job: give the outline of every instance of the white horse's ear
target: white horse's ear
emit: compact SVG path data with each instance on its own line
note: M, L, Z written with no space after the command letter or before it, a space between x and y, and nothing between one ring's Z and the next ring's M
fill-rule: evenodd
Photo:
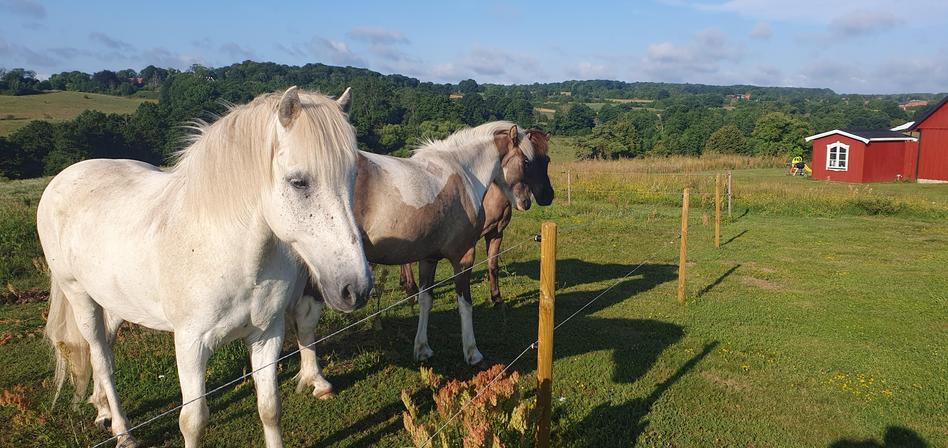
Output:
M298 86L292 86L284 92L280 100L278 108L278 114L281 125L285 128L289 127L295 118L300 114L302 107L298 92Z
M343 93L336 101L341 110L345 113L349 113L351 105L351 87L347 87Z
M514 124L509 131L509 136L514 146L515 146L519 145L520 141L520 137L518 128L516 124Z

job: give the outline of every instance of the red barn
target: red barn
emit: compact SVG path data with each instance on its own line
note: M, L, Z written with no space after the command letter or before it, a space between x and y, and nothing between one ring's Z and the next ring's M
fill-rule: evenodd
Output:
M948 181L948 97L944 97L938 104L923 115L912 125L906 131L919 133L917 149L916 154L918 161L914 175L920 182L932 181L941 182Z
M917 146L917 139L895 131L887 130L851 130L833 130L805 138L807 142L812 142L812 177L816 179L850 182L869 182L892 181L915 178L915 154Z

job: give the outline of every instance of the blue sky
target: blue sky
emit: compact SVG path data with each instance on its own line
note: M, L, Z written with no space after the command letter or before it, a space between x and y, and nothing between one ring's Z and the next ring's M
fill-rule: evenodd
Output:
M328 2L92 1L0 0L0 68L26 67L43 76L66 70L139 69L149 64L186 68L194 63L218 67L247 59L299 65L311 62L365 67L385 73L400 73L428 81L454 82L471 77L479 82L523 83L586 79L603 79L781 86L828 87L842 93L948 92L948 1L822 0L769 1L761 0L661 0L630 2L571 1L503 2L342 1Z

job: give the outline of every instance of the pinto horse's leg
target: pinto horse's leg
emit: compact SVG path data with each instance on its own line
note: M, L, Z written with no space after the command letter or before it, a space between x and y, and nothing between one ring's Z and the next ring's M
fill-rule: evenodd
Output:
M209 418L209 411L205 394L206 369L208 360L214 349L206 344L202 334L182 331L174 333L175 350L176 360L182 396L182 403L186 403L181 409L179 417L179 427L185 441L185 448L199 447Z
M428 343L427 336L428 318L432 307L433 297L433 293L430 289L434 283L437 264L437 260L422 260L419 264L419 280L421 289L418 296L419 308L419 314L418 327L414 343L414 354L416 361L425 361L433 356L433 352Z
M503 304L503 299L500 293L498 272L499 270L499 256L503 236L503 232L494 233L492 232L485 235L485 240L487 252L488 279L490 287L491 301L495 306Z
M411 265L410 263L400 265L400 284L407 295L415 295L419 290L417 284L415 283Z
M281 448L283 444L280 428L281 406L277 374L277 360L281 350L284 332L284 321L280 319L272 324L267 330L251 340L247 341L252 363L254 384L256 389L258 412L263 425L265 440L266 448Z
M322 312L325 306L324 302L309 294L304 294L298 301L293 311L297 334L297 338L301 356L300 370L297 376L298 383L296 391L301 392L309 387L313 387L313 397L320 399L327 399L332 397L332 386L322 375L315 349L313 345L316 340L315 330Z
M104 310L85 291L74 291L64 288L65 293L73 310L77 326L80 332L89 345L94 379L100 397L104 395L109 407L110 428L113 435L117 435L117 447L126 448L138 447L137 443L128 432L128 423L119 401L113 375L113 356L106 326L106 318Z
M478 365L484 358L477 348L473 328L473 308L471 300L470 287L470 282L471 272L469 269L473 265L475 257L475 249L473 245L458 261L452 260L456 276L455 279L455 287L457 295L457 299L461 321L462 339L462 346L465 358L469 365Z
M99 428L105 431L109 431L111 426L111 412L107 396L105 394L105 388L96 377L93 381L93 391L87 401L97 409L97 414L95 418L95 425ZM123 322L121 319L112 316L105 312L105 326L107 342L109 347L113 346L119 328Z

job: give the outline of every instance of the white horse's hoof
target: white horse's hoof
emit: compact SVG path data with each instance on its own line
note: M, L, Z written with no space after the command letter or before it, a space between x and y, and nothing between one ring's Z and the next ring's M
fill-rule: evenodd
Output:
M426 344L416 347L415 352L415 360L419 362L425 361L433 357L433 350Z
M474 348L470 353L470 354L466 356L466 360L468 364L474 366L480 364L484 360L484 356L480 353L478 349Z
M107 416L97 416L94 423L97 428L106 432L111 432L111 418Z
M116 446L116 448L138 448L139 446L138 442L130 435L126 435L119 438L120 442Z
M296 393L302 393L310 387L313 387L312 396L317 399L325 400L333 397L333 386L321 375L303 378L299 379L296 389Z
M322 400L330 399L334 397L333 392L333 388L331 384L322 377L316 379L314 383L314 389L312 394L314 398Z

